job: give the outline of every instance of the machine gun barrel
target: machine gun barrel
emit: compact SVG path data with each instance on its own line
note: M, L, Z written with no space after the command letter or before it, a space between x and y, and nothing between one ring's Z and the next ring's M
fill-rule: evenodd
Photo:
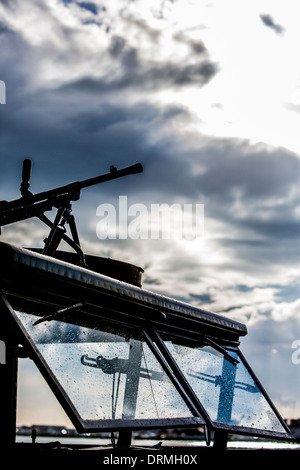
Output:
M81 181L76 182L63 186L53 189L38 193L34 195L32 194L9 202L5 202L2 210L9 210L18 207L27 206L46 199L49 199L66 194L70 194L79 191L84 188L102 183L111 180L131 174L139 173L143 171L143 166L139 163L133 165L120 170L113 170L108 173L101 175L88 179Z
M30 159L25 159L23 163L21 188L20 186L21 198L9 202L5 201L0 201L0 235L1 233L1 227L7 225L34 217L38 218L47 225L51 229L49 235L44 241L44 245L43 254L53 257L62 239L69 244L76 252L78 256L78 263L82 266L87 267L85 260L85 256L81 248L76 226L75 219L72 213L71 201L75 201L79 199L81 189L131 174L139 173L143 171L142 165L138 163L118 171L114 166L110 166L110 172L99 176L76 182L50 190L38 193L34 195L29 191L32 163ZM54 206L57 210L57 214L53 222L43 213L47 211L51 211ZM69 226L71 233L71 237L67 235L65 225Z
M81 189L128 175L143 172L142 164L138 163L131 166L118 170L113 167L109 173L101 175L88 179L68 184L60 187L35 194L31 194L28 190L26 194L28 184L25 185L24 192L22 192L23 197L9 202L3 201L0 205L0 226L3 226L25 218L29 218L33 216L37 216L39 211L38 207L40 202L45 200L45 205L40 204L41 208L47 207L47 211L51 209L51 205L55 206L64 195L70 200L78 200ZM23 169L23 184L24 182L24 177L28 181L30 174L30 167L28 164L26 170Z

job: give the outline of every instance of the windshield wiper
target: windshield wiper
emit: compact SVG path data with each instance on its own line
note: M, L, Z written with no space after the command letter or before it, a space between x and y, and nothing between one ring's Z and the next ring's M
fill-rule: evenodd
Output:
M68 307L66 307L55 312L47 315L35 321L32 326L35 326L43 322L48 321L55 320L59 320L60 317L64 315L64 313L68 312L84 305L84 304L80 302L78 303L77 303Z
M216 343L210 338L206 336L204 338L205 342L206 342L210 345L215 349L221 353L224 357L224 358L234 365L236 365L240 362L238 360L233 357L227 352L225 348L224 348L220 345Z

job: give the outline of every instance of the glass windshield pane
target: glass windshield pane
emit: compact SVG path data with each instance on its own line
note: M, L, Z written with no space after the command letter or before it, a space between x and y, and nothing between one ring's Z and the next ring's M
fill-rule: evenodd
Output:
M139 419L157 419L188 418L193 416L187 406L145 342L133 331L122 327L119 331L107 326L101 331L53 320L49 322L44 322L33 325L40 318L33 315L17 312L18 317L34 342L52 374L63 388L80 416L84 420Z
M221 423L274 432L286 433L286 432L270 405L236 352L227 351L231 356L239 361L236 365L230 362L220 353L211 347L194 348L175 344L166 340L165 344L213 422Z

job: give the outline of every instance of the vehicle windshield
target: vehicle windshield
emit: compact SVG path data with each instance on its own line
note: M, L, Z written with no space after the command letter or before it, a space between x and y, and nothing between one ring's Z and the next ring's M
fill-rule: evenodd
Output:
M281 432L285 431L280 421L248 369L238 352L228 350L227 354L236 360L236 363L231 362L226 356L211 346L195 347L183 346L167 340L165 344L213 422L225 424Z
M151 351L139 333L131 329L113 327L105 324L101 331L75 325L54 320L50 322L37 323L39 317L18 312L18 316L26 330L34 342L45 363L83 420L145 419L150 420L160 419L185 418L192 417L192 413Z
M123 421L127 426L138 421L140 425L177 425L181 422L200 425L209 422L216 426L235 432L242 429L258 434L268 432L283 435L287 433L280 417L237 348L226 348L214 343L203 345L195 342L170 339L165 335L154 347L155 339L151 346L148 336L144 336L141 329L117 324L108 320L99 320L97 329L56 320L46 321L39 321L40 317L28 313L16 312L18 320L33 343L45 369L50 373L68 403L88 429L114 427L114 421ZM192 407L187 394L182 393L182 381L173 375L176 366L191 393L195 396L199 406Z

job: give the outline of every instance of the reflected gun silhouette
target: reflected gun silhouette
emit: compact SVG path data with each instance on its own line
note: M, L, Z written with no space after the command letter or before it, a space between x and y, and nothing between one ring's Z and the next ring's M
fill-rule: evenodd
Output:
M111 359L107 359L100 355L95 358L90 357L87 355L83 355L81 358L81 363L86 366L93 367L101 369L104 373L109 374L121 373L126 374L128 373L130 367L130 363L128 359L122 359L115 357ZM140 368L140 378L147 378L153 380L163 380L164 375L160 372L149 370L144 368Z
M200 372L189 369L187 373L189 376L202 380L212 383L213 383L216 387L221 385L225 380L226 383L226 377L225 379L220 375L215 376L213 375ZM236 381L234 383L234 388L238 388L251 393L258 393L259 391L258 387L257 386L242 382Z

